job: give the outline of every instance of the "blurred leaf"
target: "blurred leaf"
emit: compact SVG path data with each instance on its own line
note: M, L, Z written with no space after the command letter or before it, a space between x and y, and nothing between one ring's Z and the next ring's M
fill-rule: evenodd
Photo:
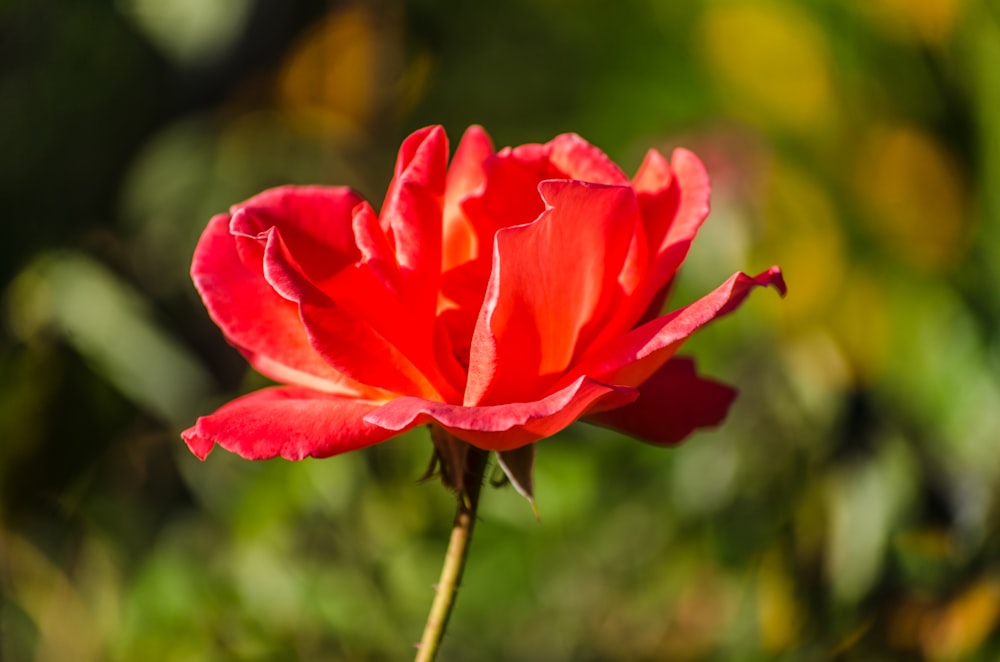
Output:
M240 35L253 4L250 0L213 0L209 3L198 0L116 0L116 4L167 56L184 66L192 67L207 64L220 57Z
M161 328L141 295L100 264L80 253L61 252L43 255L18 276L10 291L10 313L14 327L24 341L30 341L36 334L54 331L60 334L94 365L101 374L135 402L177 427L185 425L200 407L213 382L197 361L175 340Z
M913 459L906 447L898 441L886 439L877 455L855 464L845 466L831 475L827 487L827 504L829 511L829 525L827 559L827 569L835 596L840 601L850 604L862 599L878 578L883 563L887 543L898 514L907 506L913 491Z
M3 537L5 571L11 579L4 602L10 599L26 615L37 630L25 633L23 623L7 621L8 610L4 609L5 653L8 635L13 637L14 645L25 646L27 640L35 639L35 660L74 659L82 662L103 659L102 651L117 623L118 574L106 546L93 541L81 549L76 570L83 582L77 582L29 541L15 534L5 533ZM8 631L7 627L21 625Z

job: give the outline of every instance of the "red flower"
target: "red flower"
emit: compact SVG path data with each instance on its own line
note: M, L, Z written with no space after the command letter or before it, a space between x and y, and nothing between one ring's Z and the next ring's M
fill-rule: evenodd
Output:
M245 395L200 420L182 436L195 454L204 459L216 444L247 458L328 456L380 442L416 425L435 423L456 438L486 450L511 451L553 434L581 418L617 428L654 443L675 444L696 428L721 422L735 394L729 387L698 377L691 361L673 355L697 328L736 308L754 286L772 285L785 292L777 267L752 278L740 272L695 303L659 316L668 287L709 209L709 181L696 156L678 149L669 161L652 149L632 181L599 150L574 134L561 135L545 145L526 145L494 153L489 137L479 126L467 130L449 168L447 138L439 126L414 132L403 144L381 213L348 188L287 186L266 191L211 219L195 251L191 274L211 317L258 371L284 384Z

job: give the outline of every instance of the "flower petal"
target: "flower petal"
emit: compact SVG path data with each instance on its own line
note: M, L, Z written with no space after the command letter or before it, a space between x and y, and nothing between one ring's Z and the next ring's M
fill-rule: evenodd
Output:
M446 397L457 398L459 394L450 392L447 382L440 381L436 386L431 380L436 374L433 362L433 345L425 345L425 349L415 354L404 352L367 320L348 310L337 301L316 299L304 301L300 306L301 317L309 335L309 342L325 360L339 371L360 383L395 393L434 398ZM370 284L360 292L371 292L377 301L385 299L374 285ZM397 317L394 326L397 332L405 332L407 326L399 322L406 317ZM427 375L414 363L422 359L422 366L429 366ZM359 277L355 282L364 283Z
M783 296L786 290L779 267L773 267L753 278L740 271L710 293L684 307L649 322L616 339L583 361L572 373L581 373L609 383L638 387L661 367L690 335L709 322L736 309L755 287L774 286Z
M380 225L379 220L368 201L360 204L354 209L352 223L356 243L361 253L361 264L368 267L384 290L398 295L400 288L399 266L392 248Z
M633 182L642 211L646 237L650 252L650 265L646 280L646 289L636 298L637 314L641 314L658 291L671 280L687 255L693 240L710 210L710 184L707 172L699 159L688 150L678 149L673 152L670 164L656 149L648 153Z
M607 186L567 180L545 181L539 187L549 207L535 222L498 231L495 241L493 270L473 338L465 403L472 405L520 401L541 394L570 365L579 347L585 347L601 330L600 326L620 294L617 280L639 219L634 193L628 186Z
M642 440L661 445L671 445L679 443L698 428L717 425L723 421L736 395L736 390L724 384L698 377L693 359L675 357L668 361L639 387L640 395L635 401L622 407L588 416L585 421L615 429Z
M264 279L262 274L249 268L241 261L229 230L230 216L222 214L212 219L201 236L193 258L191 273L195 285L211 317L222 330L228 340L244 353L252 365L264 375L280 381L335 393L360 395L368 391L330 366L311 346L298 314L297 306L278 295Z
M569 179L592 183L620 186L629 186L628 178L603 152L576 134L563 134L544 144L529 144L503 149L484 162L485 186L466 199L462 206L474 228L480 248L479 259L490 260L493 237L498 230L530 222L545 210L545 206L537 188L542 181L553 179Z
M483 250L489 251L492 245L479 246L473 226L462 208L465 199L480 189L486 179L485 162L495 152L490 138L482 127L474 125L469 127L463 135L447 173L443 217L443 239L442 272L444 273L473 259Z
M566 427L591 410L602 410L623 405L637 397L637 391L630 388L607 385L586 377L581 377L568 386L537 401L490 406L461 406L409 397L396 398L366 416L366 421L394 432L402 431L417 425L435 422L454 436L485 450L506 451L521 447L552 435Z
M593 183L625 186L629 185L628 177L604 152L575 133L560 134L547 144L549 159L553 165L564 173L566 178Z
M459 398L462 388L452 382L464 383L464 379L455 375L446 380L441 373L445 368L454 372L454 367L441 361L439 356L436 320L427 308L428 304L408 295L413 276L401 273L395 256L370 205L362 203L355 208L353 216L354 234L362 257L359 263L345 268L324 284L323 291L305 288L297 291L301 318L308 331L311 344L335 368L359 382L397 393L427 397ZM428 319L432 325L424 330L415 320Z
M650 150L634 179L633 184L639 198L643 213L650 247L654 255L662 255L666 250L679 242L690 243L710 211L710 181L704 165L693 153L683 149L675 149L669 162L656 150ZM682 261L687 252L675 251L674 256Z
M401 146L396 164L395 175L389 187L379 219L395 251L397 263L404 279L404 296L414 301L414 308L421 313L419 319L411 319L412 330L429 342L436 308L441 268L442 210L448 155L447 137L440 125L422 129L410 135Z
M466 201L473 196L481 193L486 177L485 165L494 152L490 138L481 127L473 126L464 133L448 172L443 219L443 244L441 289L438 304L439 337L444 339L447 346L441 353L455 357L462 376L451 381L465 385L464 367L468 362L468 350L489 275L489 264L492 253L492 235L480 235L465 210Z
M551 179L565 179L567 175L553 165L549 158L549 150L545 145L530 144L512 148L508 147L488 158L484 165L486 177L485 186L465 199L462 206L475 231L477 244L480 248L475 264L479 266L477 272L484 281L488 276L492 257L493 239L498 230L531 222L545 210L545 205L537 189L541 181Z
M447 138L441 126L431 126L412 133L400 147L395 169L379 219L385 242L372 234L374 229L364 209L356 219L360 242L374 280L363 273L344 274L334 300L359 318L366 320L381 339L371 338L364 344L371 348L386 344L388 353L350 357L352 351L340 348L336 338L324 335L342 325L338 322L328 325L325 331L313 335L314 342L323 342L323 354L329 357L336 353L340 362L354 360L356 370L364 370L364 360L397 365L406 373L406 379L417 386L400 392L415 395L428 395L435 392L441 397L455 400L459 395L455 386L441 372L454 372L453 366L438 366L440 332L436 318L441 280L442 256L442 218L448 155ZM387 247L395 254L394 266L385 254ZM408 368L414 366L420 377Z
M236 207L230 227L244 262L251 269L262 262L262 274L278 294L297 305L311 345L337 371L373 388L435 398L442 393L457 399L458 391L437 375L434 351L436 288L439 269L440 201L445 162L434 163L437 152L446 157L446 145L442 131L424 130L404 143L386 208L389 237L369 205L347 188L285 187L268 191ZM420 267L428 273L417 272L420 243L429 243L432 266ZM409 320L405 328L398 320Z
M183 432L182 436L194 454L202 459L206 458L216 444L247 459L266 459L280 456L290 460L299 460L309 456L322 458L357 449L386 440L397 433L365 422L364 416L379 407L382 403L341 397L295 387L273 387L251 393L228 403L212 414L200 417L194 426Z
M283 186L266 191L232 208L230 229L244 264L251 270L260 269L279 293L292 300L297 300L296 291L311 285L321 289L324 282L360 258L352 228L352 211L363 199L348 187L298 186Z

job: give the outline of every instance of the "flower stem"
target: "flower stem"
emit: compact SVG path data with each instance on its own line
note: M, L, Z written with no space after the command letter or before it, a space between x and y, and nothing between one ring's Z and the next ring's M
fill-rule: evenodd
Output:
M488 453L477 448L468 446L462 480L458 482L457 508L449 543L438 583L435 587L435 595L414 662L433 662L445 633L449 617L456 599L475 523L479 498L488 457Z

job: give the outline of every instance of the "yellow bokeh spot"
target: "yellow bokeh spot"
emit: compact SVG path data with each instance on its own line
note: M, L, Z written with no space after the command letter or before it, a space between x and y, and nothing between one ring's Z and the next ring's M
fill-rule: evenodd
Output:
M794 289L786 299L780 301L780 314L794 324L823 315L838 297L845 270L844 242L835 206L826 191L810 175L780 162L771 172L765 214L767 231L761 249L775 264L780 264L794 285Z
M875 380L881 375L885 367L891 319L887 310L888 301L884 288L877 275L857 269L849 276L836 304L832 309L829 323L831 331L857 381L864 382Z
M1000 617L1000 582L995 577L978 581L959 595L938 613L936 618L926 620L921 638L924 650L931 660L948 660L963 659L978 649L985 639L994 633Z
M717 5L707 10L701 21L702 42L707 62L736 112L748 111L758 119L772 120L800 129L815 128L815 123L825 117L830 107L832 96L828 57L825 36L809 15L790 6L763 4Z
M386 52L373 17L361 7L352 7L332 12L303 35L287 57L279 76L278 89L282 108L289 113L298 126L325 133L351 133L359 131L372 116L377 108L381 77L380 72Z
M891 255L898 256L913 265L933 272L955 266L964 255L968 246L970 226L965 200L966 188L957 160L946 148L930 136L914 128L894 126L874 129L863 140L855 171L855 186L871 230Z
M771 550L762 558L757 578L756 602L761 649L768 653L777 653L790 647L798 641L803 625L803 611L795 594L794 585L785 565L783 555L776 550Z

